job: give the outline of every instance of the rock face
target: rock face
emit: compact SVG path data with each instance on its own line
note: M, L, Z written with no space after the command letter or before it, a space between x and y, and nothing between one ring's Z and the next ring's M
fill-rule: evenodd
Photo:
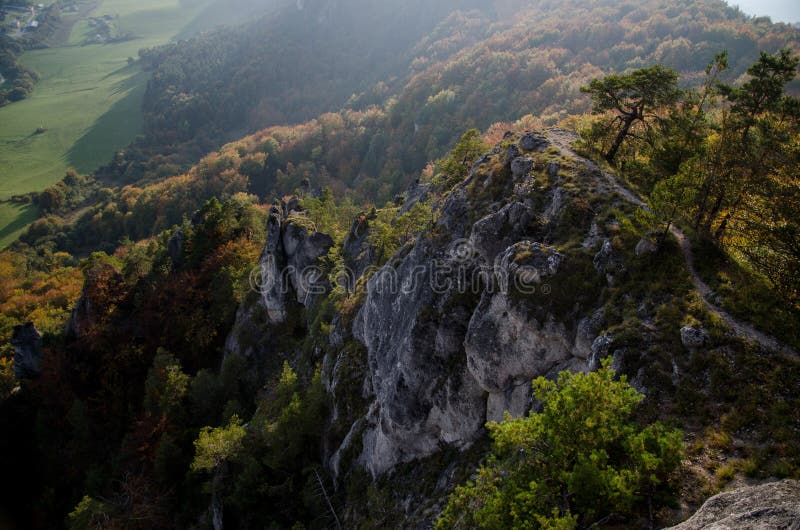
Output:
M334 242L330 236L316 231L311 222L303 214L292 209L296 205L296 201L289 201L273 207L268 220L266 245L260 260L261 273L258 286L261 294L261 301L273 323L282 323L286 320L289 297L293 294L294 301L308 308L314 296L325 294L329 286L322 271L317 265L320 258L327 255Z
M594 258L594 266L596 271L600 274L604 275L609 285L613 285L617 279L625 270L625 265L623 260L613 246L610 240L606 239L603 243L599 251Z
M351 282L356 278L361 276L367 268L372 264L374 259L373 250L370 245L369 236L370 230L369 223L371 219L366 213L361 213L354 221L344 241L342 251L342 255L345 261L345 265L351 274L347 281Z
M402 210L433 197L435 214L428 230L411 239L383 264L370 244L371 214L361 213L353 222L340 251L345 265L350 269L357 291L348 301L348 314L336 315L330 323L322 366L323 383L331 396L331 422L337 425L336 436L325 454L335 478L355 462L376 477L392 471L397 465L434 455L447 445L463 450L485 435L485 422L502 419L505 411L519 417L531 410L531 380L539 376L553 377L561 370L585 371L597 366L601 358L612 355L621 363L623 354L612 350L614 338L603 333L608 319L601 300L583 293L601 292L609 282L620 280L625 269L623 252L610 240L618 227L599 224L583 205L590 194L597 206L609 192L597 176L577 160L562 168L547 149L552 144L544 134L531 133L518 137L510 136L474 164L466 178L442 197L416 183L406 197ZM292 200L275 205L269 217L267 243L260 261L261 288L258 304L241 308L226 350L250 356L246 330L259 327L259 311L267 314L267 327L285 321L292 306L310 308L316 287L327 288L322 278L305 281L296 271L315 266L334 244L330 237L316 231ZM580 284L573 286L575 271L580 271ZM270 330L256 331L266 337Z
M722 493L711 498L688 520L667 530L797 530L800 526L800 482L792 480L777 482L751 487L740 488L730 492Z
M177 230L169 240L167 249L172 262L173 269L179 268L183 263L183 253L185 236L181 230Z
M361 463L374 475L385 473L400 463L435 454L444 444L465 448L482 435L486 420L500 420L506 411L519 416L530 410L531 380L539 375L552 375L563 369L586 370L603 316L593 307L583 314L557 315L546 306L548 285L569 258L543 241L568 209L569 197L562 188L552 189L538 207L527 197L535 179L536 160L519 153L543 150L549 143L541 135L531 134L501 151L497 149L480 160L463 183L453 189L441 207L436 231L447 235L445 241L421 237L398 253L368 281L366 297L353 325L353 336L367 348L369 366L365 388L371 404L363 429ZM345 245L346 255L359 256L366 252L354 227ZM495 201L486 196L485 189L493 190ZM502 170L491 164L500 158ZM332 457L339 464L341 450Z
M516 157L511 163L511 170L512 174L515 178L519 178L525 175L532 168L533 164L533 160L528 157Z
M526 413L531 380L535 377L547 373L572 358L574 339L565 324L551 319L540 321L526 304L517 304L508 294L517 290L512 283L524 283L533 292L546 278L555 275L564 257L553 249L539 244L525 241L512 245L496 258L493 272L497 289L486 289L470 320L464 344L469 371L484 391L489 393L488 420L500 420L506 410L518 416ZM524 272L525 278L519 277Z
M470 309L430 289L434 277L427 256L431 249L423 244L417 244L394 269L386 266L369 280L367 297L353 325L354 336L367 347L369 371L368 385L374 397L363 439L362 464L375 475L388 471L398 463L429 455L437 451L442 442L463 448L476 439L485 420L485 400L482 390L464 365L463 344ZM452 304L448 311L452 318L441 319L436 308Z
M31 322L14 327L11 341L14 351L14 369L15 377L20 380L37 378L41 375L42 345L42 336Z

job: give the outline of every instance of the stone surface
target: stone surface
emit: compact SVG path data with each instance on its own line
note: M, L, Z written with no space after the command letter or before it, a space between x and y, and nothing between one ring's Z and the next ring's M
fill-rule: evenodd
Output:
M613 338L610 334L605 334L597 337L593 342L590 349L589 364L589 369L594 370L598 369L602 360L609 355L613 344Z
M560 165L557 161L553 161L549 163L548 164L546 168L547 173L550 177L555 178L559 175L560 169Z
M260 291L262 303L266 310L271 321L278 323L285 321L287 314L285 280L281 274L286 264L282 247L282 240L283 210L278 206L273 206L267 222L267 236L265 248L260 259L260 275L258 287Z
M374 400L363 439L362 463L375 475L389 471L395 464L434 454L443 442L465 448L478 437L485 419L486 402L481 389L464 365L462 346L469 316L467 307L456 305L448 309L449 319L435 318L433 306L447 302L431 289L431 268L418 266L429 262L430 247L419 243L393 267L384 267L369 280L367 296L353 326L354 336L367 347L370 385L374 394Z
M474 253L463 257L473 257L479 254L487 263L491 263L497 255L524 235L529 224L535 220L534 212L530 208L519 202L511 202L496 212L486 216L476 222L472 227L469 242L472 248L465 247L461 250Z
M656 252L658 248L656 244L652 240L648 238L642 238L637 244L635 248L635 254L640 257L647 254L651 254Z
M708 337L706 331L687 326L680 329L680 331L682 344L687 348L692 349L702 347L705 343Z
M528 173L532 169L533 165L533 160L528 157L518 157L512 160L510 167L512 174L512 176L516 179L520 178Z
M534 132L528 132L521 137L519 143L520 148L525 151L540 151L545 149L550 143L544 135Z
M374 253L369 240L370 227L369 224L370 220L367 213L361 213L353 222L347 236L344 241L342 249L342 255L349 276L345 279L351 284L351 291L356 279L360 277L363 273L374 261Z
M169 240L167 249L172 262L173 269L179 268L183 263L183 253L185 237L182 230L177 230Z
M14 350L14 355L13 364L15 377L20 380L38 378L41 374L41 362L43 354L42 349L42 336L31 322L22 325L18 325L13 328L13 334L11 340L11 344Z
M614 248L610 239L605 239L600 249L595 256L593 261L595 270L600 274L604 275L609 285L613 285L617 279L619 275L625 272L626 268L623 259Z
M755 486L740 488L714 496L705 502L701 508L688 520L667 530L796 530L800 528L800 482L792 479Z
M571 341L564 324L552 320L541 322L523 308L514 306L505 294L485 294L470 322L465 342L468 369L484 391L492 393L503 393L508 389L520 385L537 376L545 373L571 357Z
M267 224L267 241L260 259L260 277L256 278L257 287L261 296L261 303L266 309L271 321L277 323L283 323L287 316L287 305L291 296L299 304L308 307L315 296L324 294L330 288L326 276L319 267L318 260L327 255L334 242L330 236L316 231L311 222L295 209L298 205L290 200L281 207L277 205L272 207Z

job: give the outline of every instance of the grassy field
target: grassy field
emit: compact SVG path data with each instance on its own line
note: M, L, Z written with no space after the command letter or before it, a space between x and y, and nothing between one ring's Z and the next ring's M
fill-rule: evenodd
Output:
M111 159L114 152L128 144L142 128L141 102L147 78L136 63L128 65L128 57L137 57L139 49L165 43L179 36L183 38L212 25L222 17L214 16L231 10L231 2L224 0L104 0L85 5L84 14L75 20L71 31L63 31L59 41L47 49L28 52L22 56L22 63L39 73L41 79L31 98L0 109L0 202L13 195L41 190L61 178L70 166L85 174ZM0 248L14 240L36 214L33 208L2 202L0 206ZM93 17L112 15L121 32L132 32L137 38L126 42L84 45L95 33L86 16L87 11ZM38 127L46 129L44 134L34 134ZM230 15L224 22L237 22Z

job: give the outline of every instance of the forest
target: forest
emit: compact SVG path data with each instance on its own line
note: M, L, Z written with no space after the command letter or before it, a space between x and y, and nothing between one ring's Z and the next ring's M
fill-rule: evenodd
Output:
M13 198L38 210L38 217L0 256L0 440L5 478L0 487L0 524L15 528L660 528L684 521L710 497L729 488L800 477L800 276L800 30L711 0L658 2L390 1L278 2L267 17L140 51L130 62L150 76L142 101L143 133L91 174L68 169L53 186ZM382 272L403 275L414 265L444 261L467 240L469 273L489 268L500 284L521 269L535 271L537 294L492 291L483 275L480 292L405 291L386 300L378 288ZM262 284L275 263L289 270L312 267L319 294L288 271L288 293L265 290ZM2 72L12 72L19 49L2 49ZM730 322L744 322L768 342L731 329Z

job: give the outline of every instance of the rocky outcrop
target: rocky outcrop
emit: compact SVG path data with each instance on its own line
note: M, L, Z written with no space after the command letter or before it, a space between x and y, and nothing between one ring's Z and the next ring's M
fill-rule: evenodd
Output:
M284 324L293 310L310 308L319 297L328 293L331 287L326 274L322 270L320 260L327 255L334 244L333 238L318 231L305 212L299 211L299 200L294 196L272 205L267 223L266 243L257 267L253 271L250 278L251 287L254 292L242 302L238 310L236 320L226 339L223 356L234 354L250 359L256 366L263 364L265 355L276 353L270 351L275 345L270 339L269 326Z
M494 289L486 289L470 320L464 344L469 371L484 391L489 393L487 420L501 420L505 410L520 416L527 411L530 381L537 376L545 374L573 359L574 338L564 322L558 322L551 317L545 320L535 317L536 313L527 303L515 300L513 293L520 293L529 287L531 294L547 278L556 274L564 256L549 247L527 241L514 244L496 258L494 268Z
M533 160L528 157L518 157L513 160L512 161L510 166L512 174L515 178L519 178L523 176L528 173L533 166Z
M284 220L283 209L278 205L274 205L270 212L267 224L267 236L265 248L260 259L260 270L261 274L259 287L261 295L261 301L266 310L271 322L282 323L287 317L286 301L286 294L284 280L282 274L285 264L282 239L282 228Z
M167 247L168 253L171 259L173 269L178 269L183 263L183 253L185 241L185 237L182 230L177 230L170 239Z
M600 224L592 207L616 200L577 159L563 168L546 149L551 145L545 134L531 133L518 138L508 134L503 143L479 159L464 180L443 196L432 192L435 220L427 231L412 238L381 267L373 269L380 258L370 244L372 213L362 213L353 221L340 252L353 280L368 277L348 301L348 313L337 315L329 322L322 373L324 386L332 398L330 423L337 427L325 454L335 478L356 462L376 477L391 471L398 465L434 455L447 446L464 450L485 434L485 422L502 419L506 411L518 417L527 413L532 405L531 381L539 376L554 377L561 370L587 371L598 366L602 358L612 356L622 366L624 345L616 347L612 336L603 332L611 323L601 300L581 292L602 292L607 284L624 280L625 253L614 236L621 228L611 220ZM273 206L269 219L267 241L258 270L261 284L258 304L243 305L226 349L251 357L259 338L247 330L258 327L259 312L266 313L267 327L286 321L292 306L310 308L316 287L328 288L321 277L306 283L296 272L317 265L334 244L331 238L318 232L295 200ZM430 191L418 183L413 186L401 208L427 200ZM587 207L581 186L592 186L591 207Z
M369 239L370 227L369 228L370 216L366 213L360 213L353 222L342 246L342 254L349 277L347 278L348 282L353 282L363 274L364 272L374 261L375 256Z
M550 144L549 140L542 134L537 132L529 132L520 137L519 144L520 148L525 151L541 151L548 147Z
M604 275L609 285L613 285L626 270L624 261L620 255L613 246L611 240L605 239L600 249L594 258L594 266L598 274Z
M637 244L635 248L635 253L637 257L640 257L649 254L655 253L658 249L657 245L649 238L642 238Z
M466 368L463 350L463 343L471 307L453 300L448 289L441 294L433 290L434 272L431 259L432 247L421 242L407 253L394 268L386 266L369 280L367 297L353 325L354 336L367 347L369 371L368 382L374 401L367 418L368 423L363 434L361 463L375 475L385 472L399 463L434 454L443 442L464 448L476 439L485 420L485 400L482 390ZM450 319L439 318L446 305Z
M531 405L531 380L540 375L553 375L562 369L587 370L592 356L592 346L603 324L603 314L595 307L579 308L557 315L549 305L549 282L556 278L563 264L572 258L544 242L571 203L567 191L560 187L550 190L546 201L533 201L530 197L537 171L546 171L546 165L520 153L542 151L548 144L543 136L532 134L502 150L496 149L476 163L467 179L451 191L441 207L435 232L447 235L435 241L423 235L395 255L389 264L371 277L364 302L353 323L353 336L367 348L369 366L365 388L371 404L365 423L359 424L363 448L359 461L375 476L390 470L399 463L429 456L446 444L464 449L482 435L486 420L501 420L505 412L523 416ZM345 247L348 256L360 256L365 250L354 225ZM618 258L614 253L608 260L609 275ZM338 451L332 461L340 462ZM493 165L499 157L502 166Z
M41 374L41 362L43 354L42 349L42 336L32 322L26 324L14 326L11 344L14 350L14 355L13 364L15 377L20 380L38 378Z
M294 222L290 218L286 224L282 236L283 248L285 260L288 268L287 272L297 303L309 308L313 296L326 294L329 286L324 274L318 264L318 260L327 255L334 243L333 238L305 225Z
M268 219L267 232L267 243L260 259L261 274L258 283L262 303L273 323L281 323L285 321L290 297L300 305L309 307L315 296L325 294L329 287L326 277L318 266L318 260L327 255L335 241L328 235L318 232L304 213L293 210L297 205L296 200L289 200L280 205L273 206Z
M706 342L709 335L703 330L687 326L680 329L681 341L683 346L689 349L694 349L702 347Z
M711 497L688 521L666 530L800 530L800 482L791 479L762 485L741 488Z

